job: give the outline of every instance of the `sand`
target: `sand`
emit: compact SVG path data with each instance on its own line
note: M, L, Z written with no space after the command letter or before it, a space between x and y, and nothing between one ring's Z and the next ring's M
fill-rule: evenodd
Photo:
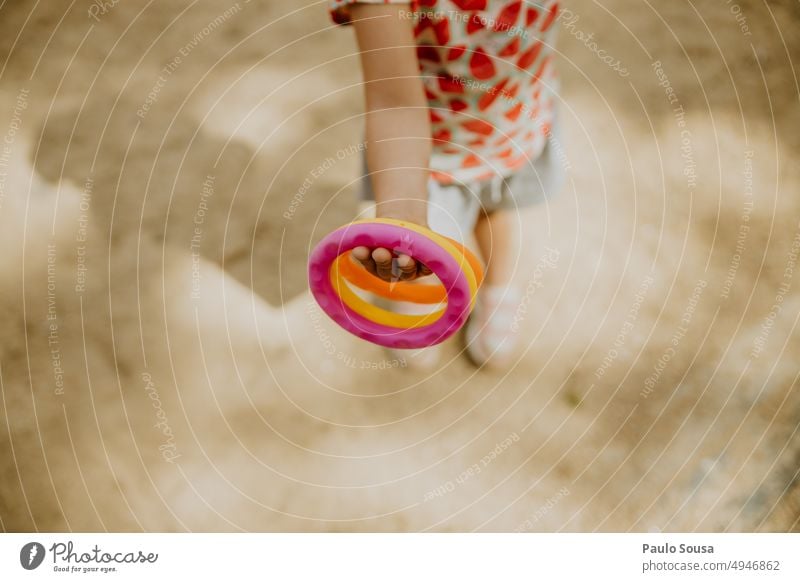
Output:
M466 361L455 338L435 373L416 372L339 330L321 315L307 293L304 262L313 243L354 216L364 106L352 33L330 25L323 5L277 0L207 2L72 4L7 2L0 7L0 131L4 138L0 169L0 393L0 526L3 530L330 531L787 531L800 529L798 405L800 197L798 78L800 11L796 2L570 3L559 46L567 186L523 224L528 252L518 262L522 350L507 371L477 370Z

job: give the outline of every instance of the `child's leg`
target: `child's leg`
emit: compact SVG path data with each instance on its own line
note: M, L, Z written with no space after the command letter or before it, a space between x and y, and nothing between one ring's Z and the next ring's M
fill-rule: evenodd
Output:
M528 228L535 223L531 216L532 209L499 208L488 212L481 212L474 228L476 241L486 264L486 274L475 308L466 328L467 352L473 362L479 365L503 366L509 364L519 338L513 331L514 317L521 301L521 293L514 283L516 269L525 262L521 229L523 224Z
M488 213L481 211L478 217L474 231L477 243L486 265L485 284L490 287L499 286L505 287L510 285L513 279L515 266L518 262L520 257L520 214L517 210L499 209Z

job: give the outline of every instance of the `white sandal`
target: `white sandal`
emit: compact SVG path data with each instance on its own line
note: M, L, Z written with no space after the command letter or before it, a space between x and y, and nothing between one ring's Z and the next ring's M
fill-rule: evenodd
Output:
M513 287L494 286L481 288L475 306L465 328L466 352L471 361L478 366L502 366L509 362L518 342L518 335L514 327L514 322L522 297L521 291Z

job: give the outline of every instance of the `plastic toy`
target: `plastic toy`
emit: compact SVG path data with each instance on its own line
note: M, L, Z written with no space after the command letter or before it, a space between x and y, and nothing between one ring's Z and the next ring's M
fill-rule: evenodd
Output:
M394 219L374 219L354 222L339 228L326 236L311 253L308 270L310 289L321 308L341 327L360 338L382 346L408 349L425 347L441 343L462 327L473 308L477 290L483 279L483 270L475 256L460 243L418 225ZM350 250L359 246L387 248L396 254L405 254L426 265L440 281L437 285L401 281L389 283L371 274L351 259ZM370 303L361 298L354 288L369 292L389 300L435 305L442 304L443 308L424 315L411 315L392 312Z

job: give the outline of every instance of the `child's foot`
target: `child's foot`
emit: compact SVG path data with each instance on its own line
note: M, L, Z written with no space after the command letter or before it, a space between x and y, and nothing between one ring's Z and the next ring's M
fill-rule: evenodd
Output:
M467 355L475 365L499 367L509 363L517 346L518 335L513 328L514 318L521 301L521 293L514 287L499 286L483 287L479 293L472 313L466 325L465 332Z
M434 346L417 349L405 349L387 348L391 358L403 362L403 367L420 371L431 371L438 365L441 355L441 348L438 344Z
M435 345L429 347L414 349L387 348L392 358L405 362L408 368L423 371L428 371L434 369L439 362L441 354L441 345ZM398 313L409 315L424 315L441 308L441 305L430 305L416 304L405 302L396 302L390 309Z

